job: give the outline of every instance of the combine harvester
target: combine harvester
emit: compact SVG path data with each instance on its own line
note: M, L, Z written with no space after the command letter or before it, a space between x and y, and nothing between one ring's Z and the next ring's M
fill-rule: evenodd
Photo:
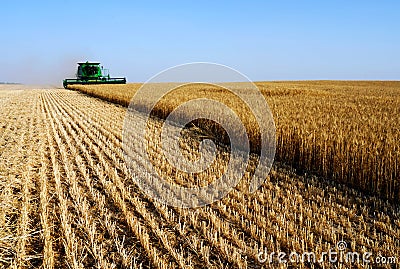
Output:
M84 84L82 85L89 84L126 84L126 78L110 78L108 69L103 69L103 66L100 66L100 63L94 62L90 62L82 62L78 63L78 69L76 75L76 79L63 79L63 85L66 89L68 85L77 84Z

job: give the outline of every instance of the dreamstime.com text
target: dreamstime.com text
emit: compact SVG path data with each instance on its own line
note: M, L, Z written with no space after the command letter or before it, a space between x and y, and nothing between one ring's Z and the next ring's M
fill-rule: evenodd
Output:
M295 252L288 253L284 252L268 252L266 248L258 253L258 262L264 264L268 263L271 264L275 263L286 264L313 263L350 264L369 265L373 264L380 265L387 265L396 264L400 261L394 256L390 256L390 257L379 254L375 255L371 252L361 252L349 251L347 248L347 242L341 241L336 244L336 248L332 248L325 252L318 253L314 252L305 252L301 253Z

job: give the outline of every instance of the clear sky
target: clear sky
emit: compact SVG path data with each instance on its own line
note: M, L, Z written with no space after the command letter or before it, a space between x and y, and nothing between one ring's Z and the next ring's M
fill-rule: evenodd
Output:
M112 76L126 76L129 82L145 81L160 71L175 65L191 62L214 62L230 66L245 74L252 80L359 79L400 80L400 1L344 1L340 0L334 1L181 1L82 1L69 0L35 1L3 0L0 7L0 81L31 83L56 84L60 85L63 78L74 76L77 61L88 60L100 61L110 72Z

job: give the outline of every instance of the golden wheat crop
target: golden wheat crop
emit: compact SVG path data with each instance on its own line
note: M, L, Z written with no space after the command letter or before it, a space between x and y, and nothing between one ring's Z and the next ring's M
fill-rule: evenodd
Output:
M374 193L394 202L400 202L400 122L400 82L304 81L306 82L260 82L256 84L270 105L277 128L277 148L276 159L294 167L301 171L306 171L329 178L370 193ZM153 113L159 117L164 118L180 104L198 98L209 98L224 103L236 112L246 127L252 149L256 151L259 144L259 133L256 120L238 97L228 91L215 86L200 84L190 84L176 89L162 98L153 109ZM85 86L75 85L71 88L123 105L127 106L141 84L129 84L127 85L97 85ZM216 128L209 124L204 124L200 127L216 134ZM246 95L245 84L237 83L233 86ZM147 97L140 101L144 107L153 96L150 91ZM155 84L145 89L158 92L160 85ZM226 137L218 137L223 143L229 142Z
M400 209L397 203L390 203L376 195L366 195L358 190L313 174L303 174L281 162L276 162L265 183L253 194L248 193L245 179L223 199L205 207L190 209L174 208L159 203L148 197L136 186L129 173L124 158L121 132L126 112L125 108L73 91L52 89L46 90L24 90L13 96L0 92L0 100L7 99L2 102L0 129L0 267L21 268L271 268L374 268L379 265L331 264L327 262L283 264L274 259L273 263L260 263L259 252L267 249L269 253L313 251L320 254L334 247L341 240L347 241L350 251L372 252L374 257L397 257L395 263L384 266L394 268L400 257ZM288 121L292 114L281 114L277 117L276 107L282 106L291 107L302 99L294 99L289 89L288 100L279 95L270 103L278 126ZM152 147L149 152L158 160L157 137L147 137ZM188 152L196 147L196 136L182 141ZM162 122L153 118L149 123L150 128L158 128ZM141 156L137 156L137 167L141 167ZM332 94L341 94L339 89L331 89ZM132 144L133 151L143 144ZM168 167L168 163L159 163L159 167ZM305 152L310 148L299 146ZM304 89L297 85L300 94Z

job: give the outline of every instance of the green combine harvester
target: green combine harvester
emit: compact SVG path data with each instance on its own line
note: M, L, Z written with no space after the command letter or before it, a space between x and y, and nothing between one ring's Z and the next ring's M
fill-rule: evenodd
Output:
M76 75L76 79L63 79L63 85L66 89L68 85L79 84L84 84L82 85L89 84L126 84L126 78L110 78L108 69L103 69L100 63L94 62L90 62L82 62L78 63L78 69Z

